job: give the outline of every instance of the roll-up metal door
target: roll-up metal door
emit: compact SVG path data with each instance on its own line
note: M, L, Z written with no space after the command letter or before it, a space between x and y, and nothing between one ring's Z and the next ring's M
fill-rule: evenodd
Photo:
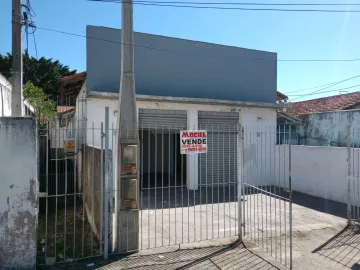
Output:
M187 111L183 110L167 110L145 109L139 109L139 129L167 129L182 130L187 128Z
M237 138L239 127L239 113L235 112L212 112L198 111L198 125L200 130L207 130L207 137L208 149L206 154L199 154L199 168L198 172L200 185L204 186L217 185L222 185L237 182Z

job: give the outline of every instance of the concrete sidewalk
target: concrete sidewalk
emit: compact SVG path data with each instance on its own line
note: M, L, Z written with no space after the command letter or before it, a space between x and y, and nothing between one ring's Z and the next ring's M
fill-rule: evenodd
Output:
M347 227L347 223L343 215L347 213L345 205L302 194L295 194L293 209L293 269L360 269L360 231L359 226ZM218 241L223 246L211 247L205 247L209 243L199 242L189 243L185 250L177 250L169 247L158 250L153 248L125 257L113 256L107 261L102 260L101 258L75 262L70 264L59 264L50 269L165 269L169 270L178 269L288 269L275 259L252 243L245 240L241 243L225 246L229 241L212 240L209 244L214 245ZM224 222L230 218L232 224L224 224L230 228L235 225L236 206L232 202L224 204L220 201L220 211L224 206L226 211L220 213L225 215ZM162 220L158 218L156 223L151 220L155 218L156 213L150 216L150 223L157 227L162 226ZM174 209L166 209L170 217L175 217ZM192 213L201 220L199 213L195 207ZM157 252L157 254L143 255L148 252ZM169 219L165 219L164 224L168 224ZM170 240L175 239L170 233ZM193 219L192 224L198 224ZM206 229L201 235L206 235ZM257 243L258 238L252 239ZM92 262L93 266L87 267ZM160 244L162 239L158 238ZM177 239L181 239L179 234ZM158 235L162 235L162 231ZM178 245L173 247L178 248Z

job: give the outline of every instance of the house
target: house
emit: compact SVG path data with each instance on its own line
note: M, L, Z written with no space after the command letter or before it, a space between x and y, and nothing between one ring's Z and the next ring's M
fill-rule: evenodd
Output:
M211 175L211 167L216 163L224 162L224 175L234 181L239 173L237 164L241 151L238 141L239 125L248 126L257 125L276 129L277 109L285 106L277 103L277 57L276 53L162 36L134 32L135 82L139 129L142 153L140 154L151 161L143 163L141 178L151 175L148 185L152 186L156 185L156 174L160 172L168 175L165 185L174 184L174 178L180 179L179 175L184 174L184 179L176 185L186 185L190 190L205 185L216 185L222 182L223 175ZM96 147L101 146L101 132L92 132L92 127L99 131L104 120L105 107L110 107L110 126L115 128L118 110L118 93L120 84L121 60L121 30L103 27L87 26L87 58L86 81L78 97L76 113L78 119L86 119L86 134L77 134L79 149L84 144ZM208 130L209 154L212 158L205 161L205 155L201 155L199 159L196 155L180 155L178 138L180 131L185 129ZM149 156L156 142L162 146L166 159L159 150L156 156ZM78 131L84 130L79 120ZM180 161L184 163L181 167Z
M289 108L281 108L277 110L277 143L279 144L283 144L288 143L287 138L291 135L292 140L291 141L292 144L300 144L299 135L299 125L301 125L302 121L298 117L294 116L287 112ZM280 105L281 104L287 103L288 99L288 96L278 91L277 92L277 101ZM290 130L291 128L291 134L289 134Z
M299 102L292 103L291 114L296 117L302 119L303 125L301 131L302 143L308 145L341 146L345 146L347 134L346 133L347 126L349 126L354 130L358 130L360 127L360 91L351 93L332 96Z
M12 86L11 82L7 79L0 73L0 117L8 117L12 115L11 112L11 96ZM22 111L25 116L29 116L34 117L35 115L35 110L33 106L26 100L24 100L24 107Z
M77 97L86 79L86 72L81 72L76 74L69 76L64 77L60 79L59 98L59 100L58 105L63 106L75 106L76 100Z

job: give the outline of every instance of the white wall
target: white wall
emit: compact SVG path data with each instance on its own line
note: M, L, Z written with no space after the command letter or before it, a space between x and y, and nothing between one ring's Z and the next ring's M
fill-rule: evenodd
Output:
M53 148L59 148L63 149L64 147L64 139L74 138L75 136L75 127L76 119L74 118L69 118L71 119L65 123L67 124L63 127L62 128L59 124L59 120L55 120L53 123L51 120L51 126L49 126L49 133L50 147Z
M255 108L244 108L242 111L242 122L244 130L244 181L250 185L259 186L266 185L264 186L269 186L273 184L275 177L275 159L274 157L276 145L276 111L271 109Z
M4 76L0 74L0 117L3 116L11 116L11 91L12 87L10 83Z
M137 101L137 108L152 109L181 110L187 110L188 126L192 129L197 127L198 123L198 111L212 111L235 112L239 112L239 124L243 123L244 125L261 127L275 130L276 124L276 110L269 108L253 108L218 105L195 104L175 103L169 102ZM86 102L87 122L87 127L86 140L89 145L94 145L99 147L101 144L101 122L105 122L105 106L109 106L110 116L110 126L116 128L116 120L118 108L118 101L114 99L88 98ZM198 159L196 155L187 155L187 174L188 186L192 189L198 189ZM259 166L260 162L264 158L261 154L261 145L254 141L249 147L255 150L252 157L246 160L246 167L250 170ZM274 147L275 143L274 139L264 136L263 140L268 146L272 145ZM115 148L115 132L110 140L110 144ZM238 167L238 175L241 175L240 166L241 159L239 154ZM241 143L238 144L238 153L241 153ZM240 136L238 141L240 142ZM264 175L266 175L264 170Z
M37 132L35 120L30 118L13 118L5 117L0 119L0 143L1 147L0 156L0 259L0 269L35 269L36 259L37 214L38 188Z
M347 148L341 147L327 147L305 146L300 146L296 145L291 147L291 168L292 186L293 190L319 197L339 202L346 203L347 201ZM278 146L281 152L285 146ZM288 170L286 170L286 179L288 179ZM358 153L354 155L357 157ZM355 164L359 164L356 161Z

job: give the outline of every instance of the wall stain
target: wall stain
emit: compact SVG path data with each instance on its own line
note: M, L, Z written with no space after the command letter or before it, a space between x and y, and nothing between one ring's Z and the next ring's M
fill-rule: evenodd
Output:
M30 186L28 195L27 199L32 202L36 202L37 198L36 197L36 186L35 186L36 184L34 179L31 179L30 182Z

